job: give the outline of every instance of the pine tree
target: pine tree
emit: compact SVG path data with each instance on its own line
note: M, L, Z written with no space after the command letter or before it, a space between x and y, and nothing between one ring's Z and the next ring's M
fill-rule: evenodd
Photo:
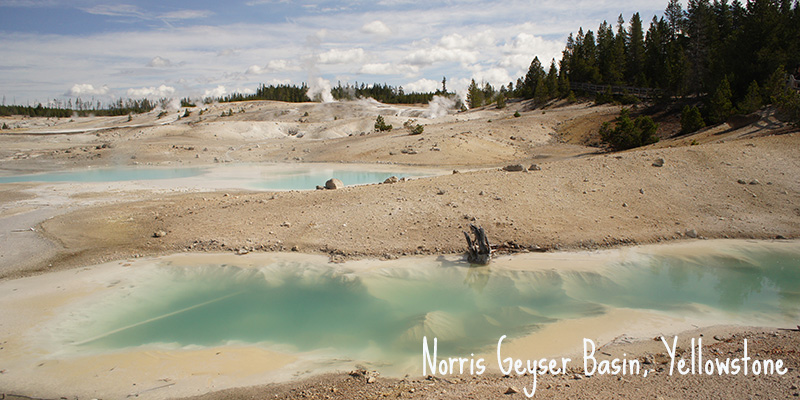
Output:
M731 114L733 108L731 100L732 95L730 85L726 76L718 86L713 96L711 97L708 108L709 109L708 116L710 121L715 124L725 122Z
M669 71L667 63L668 57L669 35L667 22L662 18L659 20L654 17L648 30L645 41L645 53L644 72L647 80L654 87L664 89L669 88Z
M752 81L747 90L745 97L738 104L737 109L737 113L742 114L749 114L754 112L761 108L763 104L761 93L759 86L756 81Z
M547 75L545 79L547 90L550 98L558 97L559 89L558 84L558 72L554 58L551 62Z
M645 46L643 34L642 22L639 13L634 13L630 21L630 26L628 35L629 39L627 53L627 82L633 83L636 86L644 86L645 80L643 71L644 67L645 50Z
M537 84L534 97L536 106L541 106L543 107L550 97L547 86L544 79L539 78Z
M673 39L683 32L685 28L685 15L680 0L670 0L668 5L664 13L668 23L670 36Z
M473 78L467 90L467 102L470 108L472 109L480 107L483 105L483 92L478 86Z
M535 94L536 88L538 85L539 81L543 80L545 75L544 70L537 55L532 61L528 71L525 77L524 83L524 87L523 92L521 97L528 98L533 98Z
M684 108L681 114L681 133L685 134L695 132L705 127L705 123L699 110L695 105L691 107L687 105Z

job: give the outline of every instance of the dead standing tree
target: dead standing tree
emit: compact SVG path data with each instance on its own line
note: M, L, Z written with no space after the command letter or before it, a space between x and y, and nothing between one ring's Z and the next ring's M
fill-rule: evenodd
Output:
M475 237L474 242L469 233L463 231L468 245L467 255L468 262L476 264L487 265L491 259L491 253L492 251L487 236L483 228L470 223L471 230Z

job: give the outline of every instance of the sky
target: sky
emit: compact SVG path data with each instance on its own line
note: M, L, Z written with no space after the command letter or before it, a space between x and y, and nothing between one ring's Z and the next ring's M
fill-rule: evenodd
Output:
M406 92L437 90L446 76L449 91L463 91L472 79L498 86L507 84L524 75L536 55L547 68L551 59L559 59L568 35L580 28L596 30L603 19L615 24L620 13L627 21L634 12L640 12L646 28L653 16L661 16L668 0L629 0L623 3L604 0L552 0L530 1L439 0L316 1L258 0L225 1L199 0L187 1L159 0L119 2L87 0L0 0L0 94L5 104L34 104L80 97L106 103L117 98L200 98L233 93L251 93L261 84L291 84L384 83L403 87Z

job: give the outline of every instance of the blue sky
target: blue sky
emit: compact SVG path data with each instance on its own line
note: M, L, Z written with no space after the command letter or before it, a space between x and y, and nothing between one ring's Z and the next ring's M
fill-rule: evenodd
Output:
M667 0L634 0L618 2L599 0L490 1L476 0L438 0L318 1L252 0L221 2L208 0L111 2L88 0L0 0L0 94L10 103L22 104L77 97L106 101L121 97L199 97L254 90L260 84L315 82L377 82L403 86L406 91L429 91L439 87L442 76L448 77L448 89L463 90L472 78L498 85L514 81L524 73L535 55L547 64L551 58L558 58L568 34L581 26L594 31L603 19L614 23L621 12L626 20L637 10L646 23L665 8Z

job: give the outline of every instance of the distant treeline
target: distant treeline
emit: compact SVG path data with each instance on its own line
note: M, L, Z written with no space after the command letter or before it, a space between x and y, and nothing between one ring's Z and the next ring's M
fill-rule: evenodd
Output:
M431 101L434 96L445 94L446 88L446 79L443 79L443 90L438 90L435 92L428 92L422 93L416 92L406 93L402 86L396 87L386 84L378 84L366 85L364 82L359 85L357 81L352 87L348 82L344 87L340 82L331 91L334 98L338 100L351 100L361 98L372 98L383 103L396 104L425 104Z
M45 107L41 103L35 106L7 105L0 106L0 116L10 116L17 115L33 117L43 117L66 118L77 116L118 116L131 114L144 113L151 111L156 107L158 103L169 102L166 98L157 102L146 99L136 100L130 99L124 100L120 99L104 108L99 105L91 110L82 103L80 109L72 109L70 103L66 108L58 107Z
M299 86L286 84L278 85L261 85L254 94L245 95L238 93L233 93L217 99L213 98L206 98L204 102L209 103L216 100L222 102L231 102L255 100L269 100L289 102L309 102L312 100L307 96L308 89L307 84L303 83Z
M386 84L377 84L369 85L356 83L352 87L349 83L342 86L341 82L330 91L335 100L351 100L361 98L372 98L383 103L398 104L405 104L428 103L436 95L440 95L446 92L440 90L434 92L420 93L416 92L406 93L402 87L396 87ZM308 102L313 101L307 95L309 88L305 82L299 86L287 84L279 85L261 85L254 94L245 95L238 93L229 94L221 98L205 98L204 102L209 103L214 101L227 102L258 100L269 100L289 102ZM447 79L443 79L443 89L446 89L445 83ZM184 99L184 103L189 103L189 99Z

